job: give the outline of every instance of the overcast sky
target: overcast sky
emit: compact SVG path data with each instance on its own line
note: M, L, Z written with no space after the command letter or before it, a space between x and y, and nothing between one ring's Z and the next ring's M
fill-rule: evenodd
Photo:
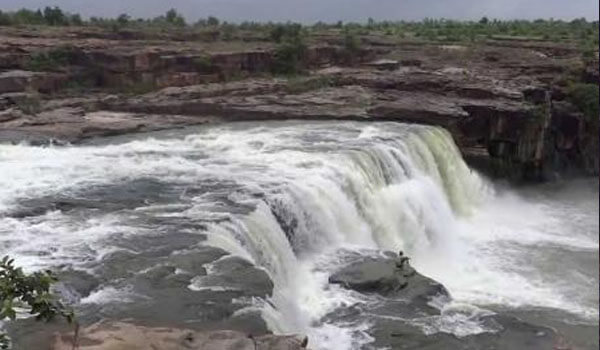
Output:
M523 19L550 18L570 19L580 17L598 20L599 0L0 0L0 10L14 10L22 7L33 8L56 5L70 12L80 13L85 16L116 16L125 12L135 17L153 17L163 13L171 7L178 9L190 21L211 15L230 21L258 20L315 22L320 20L325 22L346 21L364 21L369 17L382 20L417 20L425 18L477 19L483 16L506 19L519 18Z

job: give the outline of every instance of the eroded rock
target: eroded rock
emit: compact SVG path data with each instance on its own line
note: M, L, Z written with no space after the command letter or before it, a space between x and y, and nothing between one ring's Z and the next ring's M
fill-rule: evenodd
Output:
M6 93L30 91L52 92L56 90L66 83L69 77L65 74L60 73L38 72L34 72L19 70L13 70L0 73L0 93Z
M224 330L199 332L187 329L160 327L146 327L123 322L101 322L80 330L77 342L80 350L114 350L118 349L137 350L159 349L164 350L181 350L185 349L208 350L298 350L307 348L306 337L269 335L253 336L240 332ZM69 334L56 335L51 350L71 350L73 346L73 336Z

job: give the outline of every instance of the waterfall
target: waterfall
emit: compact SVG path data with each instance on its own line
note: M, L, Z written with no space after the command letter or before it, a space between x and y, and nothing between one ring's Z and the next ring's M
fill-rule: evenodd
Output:
M311 340L311 349L353 350L370 341L367 331L370 326L368 317L356 317L352 322L340 323L327 317L337 310L372 302L370 297L327 284L329 275L344 265L347 254L380 255L385 251L405 251L418 271L446 285L459 305L495 305L549 307L578 315L574 322L597 322L597 297L580 293L591 279L577 275L571 284L560 282L545 266L522 268L539 245L580 251L597 253L597 230L588 234L589 222L597 222L597 200L593 198L594 210L586 209L582 228L567 229L577 223L563 206L532 204L515 196L495 193L490 185L465 164L450 134L442 128L394 123L326 122L290 122L240 123L155 133L91 145L60 147L34 147L26 145L0 145L0 247L28 270L66 266L84 270L102 263L104 256L123 248L121 243L143 242L139 250L149 249L144 238L166 235L198 234L198 242L224 250L249 261L269 275L275 287L269 300L253 299L247 310L259 310L271 330L278 333L305 333ZM482 331L482 325L472 325L467 323L437 322L443 331L453 330L462 335ZM189 282L192 290L219 286L202 286L202 275ZM109 303L119 299L119 290L112 289ZM104 299L100 289L90 300ZM167 256L178 246L163 247ZM139 247L126 245L127 249L135 250Z
M441 128L414 126L404 126L392 132L371 125L338 150L315 153L302 150L283 151L279 149L275 156L267 148L255 154L232 152L222 156L231 155L234 159L227 159L227 163L250 162L255 167L263 169L265 180L272 173L277 173L278 183L274 186L267 180L257 184L264 196L255 202L255 209L227 230L217 229L213 234L217 237L225 233L240 245L234 249L219 243L215 237L207 242L235 253L241 251L257 265L266 269L275 283L273 302L276 308L266 307L264 311L272 329L282 332L301 331L314 334L310 329L311 323L317 321L340 300L349 296L327 295L325 277L314 273L315 263L325 256L334 256L339 249L362 249L367 248L391 251L403 250L418 260L424 253L428 256L451 246L455 215L468 215L471 209L486 196L486 183L465 164L449 133ZM211 142L222 142L216 137Z

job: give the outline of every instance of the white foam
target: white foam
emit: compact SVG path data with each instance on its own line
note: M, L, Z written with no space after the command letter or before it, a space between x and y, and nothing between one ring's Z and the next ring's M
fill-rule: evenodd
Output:
M117 289L117 288L110 286L106 286L108 287L103 287L91 293L86 297L80 300L80 304L106 304L129 303L134 302L136 298L140 298L141 296L134 294L130 288Z
M588 251L597 249L597 228L590 234L566 234L562 228L565 220L557 215L552 204L532 204L516 196L495 194L483 179L465 165L449 133L438 128L389 124L335 123L283 123L273 127L254 127L241 124L207 129L187 137L164 139L151 138L115 145L60 148L0 145L0 215L9 212L19 200L76 193L83 189L144 178L155 178L181 188L206 183L234 184L233 188L211 189L199 194L183 191L180 197L186 206L170 203L137 208L136 213L187 220L208 221L206 244L218 247L264 268L275 283L274 296L268 303L257 301L271 329L283 332L306 333L315 338L315 349L352 349L369 338L364 335L364 325L320 323L322 317L338 307L365 302L351 292L328 286L326 275L336 267L336 252L341 249L405 250L418 270L442 282L460 304L551 307L587 315L594 309L567 295L564 288L503 258L509 253L524 254L540 245L552 245ZM33 268L95 261L114 248L110 237L126 234L146 234L145 229L130 223L130 217L116 213L82 219L59 211L37 217L21 219L0 217L0 242L19 263ZM476 322L478 313L467 308L461 312L448 311L441 317L424 320L424 326L461 335L484 331ZM249 209L239 213L229 213L225 205L212 197L211 191ZM116 291L105 289L85 298L86 302L112 301ZM219 288L198 279L189 288Z

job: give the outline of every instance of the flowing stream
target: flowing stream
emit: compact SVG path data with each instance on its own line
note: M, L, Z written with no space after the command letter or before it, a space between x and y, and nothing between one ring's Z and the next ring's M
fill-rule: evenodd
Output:
M473 312L509 312L528 315L539 313L537 320L577 335L577 327L598 327L598 182L584 180L561 185L508 189L494 185L466 166L449 133L439 128L395 123L322 122L279 122L266 124L240 123L131 136L68 147L35 147L24 145L0 145L0 248L28 270L50 267L84 270L97 275L103 258L119 249L117 243L129 238L161 235L198 234L198 244L220 248L265 270L275 285L272 298L250 300L245 308L259 311L270 329L278 333L307 333L314 349L356 349L372 341L367 332L376 314L342 322L328 316L342 307L378 302L370 297L327 284L328 275L340 267L346 254L376 254L404 249L416 270L442 283L451 292L453 303L443 306L442 317L420 321L426 332L446 332L461 336L491 331L470 316ZM111 304L133 297L130 289L113 286L105 275L103 284L77 303ZM206 266L209 275L190 278L187 288L193 291L228 289L210 282L211 266ZM175 231L163 224L165 218L180 225Z

